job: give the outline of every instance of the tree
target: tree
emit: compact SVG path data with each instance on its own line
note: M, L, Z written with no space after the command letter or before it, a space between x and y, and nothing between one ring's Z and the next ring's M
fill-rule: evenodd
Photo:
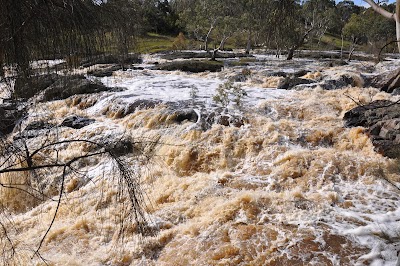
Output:
M82 169L91 165L91 161L100 159L112 162L115 168L113 172L117 173L117 182L118 192L114 203L120 206L119 235L122 239L126 231L133 221L135 230L138 234L147 235L155 233L149 225L149 218L146 213L146 203L145 196L140 184L141 167L145 167L151 159L157 139L144 140L114 139L110 141L94 141L82 139L59 139L59 129L55 128L48 130L46 136L33 140L25 137L21 131L18 139L10 141L5 138L0 138L0 248L2 255L0 259L4 260L4 265L11 265L18 264L18 255L28 248L33 251L29 256L38 258L44 261L40 253L41 248L52 227L57 221L57 215L61 205L66 204L65 200L69 194L88 182L100 181L91 179ZM45 202L54 202L51 207L52 219L43 235L37 236L36 247L26 247L24 241L17 239L20 232L15 231L15 227L12 220L8 218L9 213L17 213L37 206ZM74 155L65 156L62 151L68 149L74 149ZM128 165L125 158L128 153L132 159ZM99 199L99 205L103 204L104 199ZM81 186L78 182L84 182Z
M370 5L372 9L383 16L387 18L395 21L396 25L396 37L399 53L400 51L400 0L396 0L396 8L394 13L392 13L386 10L380 6L372 0L363 0L366 2Z
M330 25L334 20L334 12L335 2L330 0L309 0L304 2L301 11L302 19L303 23L298 25L297 36L291 46L289 47L287 59L290 60L293 58L294 51L300 47L306 42L314 37L320 37L326 32Z
M382 46L395 36L394 26L394 22L388 20L381 16L374 16L372 10L366 10L365 12L358 14L353 14L349 20L346 24L343 29L343 34L346 38L351 40L352 44L350 50L348 59L350 60L353 53L356 45L361 44L370 44L374 50L375 49Z

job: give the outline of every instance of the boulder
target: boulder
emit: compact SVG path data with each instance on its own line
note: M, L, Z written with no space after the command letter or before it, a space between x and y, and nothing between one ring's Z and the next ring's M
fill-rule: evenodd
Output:
M378 152L390 158L400 158L400 103L384 100L376 101L364 106L359 106L344 114L345 126L349 127L362 126L367 128L373 144Z
M109 90L111 89L98 82L91 81L87 79L82 75L75 75L71 76L66 76L60 78L46 89L43 92L40 98L41 101L49 101L56 100L65 99L71 96L79 94L84 94L95 93Z
M124 109L123 114L122 116L124 117L129 114L133 113L137 110L142 109L147 109L154 108L162 102L163 101L156 100L152 100L140 99L126 105Z
M114 72L119 70L123 68L122 67L118 65L112 65L110 66L100 67L96 69L88 71L87 74L90 75L97 77L105 77L112 76Z
M6 103L0 104L0 136L5 135L11 133L14 129L14 128L18 123L26 114L25 108L20 104L16 102L10 102Z
M292 89L296 86L299 85L315 83L315 81L308 79L301 78L294 76L289 76L291 77L286 77L284 80L280 82L277 88L278 89L283 89L288 90Z
M178 70L183 71L196 73L208 71L213 72L217 72L222 70L223 64L223 63L219 61L203 60L188 60L184 61L177 61L160 64L156 67L156 69L161 70L174 71Z
M54 129L55 125L48 123L44 121L34 121L27 125L23 131L14 137L14 140L23 139L28 139L35 138L39 136L47 135L49 130Z
M129 54L125 56L109 55L100 55L87 58L81 61L81 63L80 63L82 67L89 67L98 64L129 64L142 63L142 59L136 54Z
M368 127L368 128L383 120L388 120L400 117L400 104L393 104L393 102L386 100L380 100L378 101L374 101L369 104L357 107L345 113L344 118L346 127L355 127L357 126Z
M68 117L62 122L60 126L71 127L69 128L79 129L89 125L95 122L95 121L96 120L74 115L69 117Z
M400 88L400 68L395 69L397 70L389 71L374 76L370 75L364 77L365 83L365 87L370 87L379 88L379 89L388 93L398 93L398 89Z
M118 157L123 156L128 154L133 153L134 149L134 145L133 145L131 140L127 139L123 139L113 143L112 143L106 146L107 151L111 153L113 155Z
M340 89L349 86L356 86L356 83L354 79L350 76L345 74L335 78L324 79L320 84L321 87L326 90L331 90Z
M44 90L51 85L61 78L61 76L57 74L53 73L54 74L48 74L42 75L32 76L28 78L18 77L15 82L14 93L14 97L17 98L27 99Z
M172 116L173 114L173 121L178 122L176 123L181 123L184 121L189 121L194 122L194 123L198 121L198 116L196 112L192 109L179 109L181 110L177 110L173 111Z

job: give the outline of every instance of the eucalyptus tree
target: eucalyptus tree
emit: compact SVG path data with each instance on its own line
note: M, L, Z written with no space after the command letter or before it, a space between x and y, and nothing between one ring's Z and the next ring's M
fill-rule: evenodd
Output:
M324 35L328 28L330 27L331 23L335 21L335 1L327 0L306 0L303 4L301 10L296 12L300 12L300 18L302 19L295 24L294 33L295 33L288 48L288 54L287 59L290 60L293 58L294 51L301 47L305 43L315 37L319 38Z
M379 4L372 0L363 0L366 2L371 6L373 10L385 17L389 19L394 20L396 24L396 37L399 53L400 51L400 0L396 0L396 8L394 13L390 12L381 7Z

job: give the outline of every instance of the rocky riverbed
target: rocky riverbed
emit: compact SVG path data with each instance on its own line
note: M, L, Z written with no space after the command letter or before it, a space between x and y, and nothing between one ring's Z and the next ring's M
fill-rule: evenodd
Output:
M160 64L175 62L157 55L146 55L143 62L126 71L118 70L109 75L84 75L63 83L67 87L56 93L57 81L26 101L21 108L8 108L24 111L4 133L3 142L14 145L23 139L27 149L34 151L50 142L61 141L62 145L36 153L32 159L34 164L58 161L64 162L88 153L102 150L87 143L67 143L72 139L101 143L129 168L142 192L147 232L140 234L142 226L133 220L125 220L124 237L120 238L121 221L125 219L129 196L120 192L118 163L104 155L77 161L62 180L62 171L48 171L38 180L27 172L22 175L10 173L0 175L1 182L17 181L41 191L46 197L38 199L22 191L3 187L0 191L1 224L11 229L4 234L13 241L0 240L4 253L16 251L12 259L19 264L41 263L41 259L33 255L54 216L62 183L62 199L55 222L41 245L40 254L49 264L62 265L396 265L400 226L399 190L400 172L398 165L398 114L396 90L382 90L383 79L400 65L397 60L380 63L354 61L349 63L329 60L299 59L287 61L268 55L221 59L222 71L193 73L177 70L156 70ZM73 94L74 82L84 87ZM55 97L45 98L47 90ZM0 164L5 166L6 158L2 157ZM179 59L180 64L192 59Z

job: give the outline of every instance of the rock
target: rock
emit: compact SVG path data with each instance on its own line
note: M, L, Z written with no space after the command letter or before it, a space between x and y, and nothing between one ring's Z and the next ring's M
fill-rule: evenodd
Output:
M186 120L186 121L197 122L198 120L198 116L196 112L192 109L184 109L180 110L177 110L172 113L174 118L173 119L174 122L180 123Z
M385 100L378 100L380 101L375 101L367 105L357 107L345 113L344 118L346 127L354 127L358 126L367 127L371 127L382 120L386 120L400 117L400 106L397 104L393 104L393 102Z
M97 77L103 77L112 76L114 72L119 70L123 68L122 67L118 65L113 65L111 66L101 67L97 69L88 71L87 74Z
M321 82L320 85L323 89L328 90L340 89L349 86L356 86L355 80L350 76L348 75L342 75L338 77L333 79L326 79Z
M34 121L27 125L24 130L13 138L14 140L23 139L28 139L35 138L39 136L47 135L48 131L56 127L52 124L48 123L44 121Z
M152 100L140 99L128 104L125 108L123 112L123 117L124 117L129 114L133 113L137 110L142 109L147 109L154 108L162 102L163 101L156 100Z
M174 51L172 52L168 52L161 55L162 60L163 59L169 60L182 59L194 59L209 58L213 57L211 52L203 51L194 52L192 51ZM239 58L248 57L252 57L254 56L243 53L240 53L226 52L218 51L216 54L215 58Z
M88 80L84 76L80 75L75 75L73 76L68 76L60 78L46 89L43 92L40 98L41 101L49 101L56 100L65 99L71 96L79 94L84 94L95 93L109 90L112 88L109 88L100 83Z
M26 126L25 130L29 131L30 130L37 130L50 129L54 127L54 125L46 122L44 121L36 121L32 122Z
M276 71L268 73L267 72L267 76L280 77L287 77L288 75L288 73L283 71Z
M294 77L287 77L282 81L280 83L277 88L278 89L282 89L289 90L298 85L315 83L315 81L309 79L305 79L293 76Z
M376 101L364 106L359 106L349 111L344 115L345 125L346 127L362 126L367 128L373 144L378 152L390 158L400 158L400 104L384 100Z
M109 55L103 55L95 56L88 58L85 59L80 63L82 67L89 67L98 64L118 64L120 65L121 63L125 64L129 64L129 65L137 63L142 63L142 59L136 54L128 54L127 56L121 57L123 56Z
M60 126L71 127L69 128L79 129L89 125L95 122L95 121L96 120L74 115L64 119Z
M108 151L115 156L119 157L122 156L132 153L133 153L134 149L134 147L132 143L133 142L128 139L125 139L118 141L115 143L110 144L106 146L107 151Z
M177 61L160 64L156 67L156 69L161 70L173 71L178 70L196 73L208 71L213 72L217 72L222 70L223 64L223 63L219 61L201 60L203 61L197 60L188 60L186 61Z
M57 74L53 73L54 74L49 74L33 76L27 79L21 78L22 77L17 78L15 82L14 97L17 98L27 99L44 90L58 80L61 76Z
M366 76L364 77L365 81L365 86L367 87L371 87L378 88L383 91L390 93L399 91L395 89L400 88L400 68L397 69L393 71L389 71L375 76Z
M344 66L349 64L346 61L342 60L330 60L326 62L325 61L323 65L327 67L331 67Z
M14 128L18 123L26 114L25 108L20 104L16 102L10 102L6 103L0 104L0 136L5 135L11 133L14 129Z

